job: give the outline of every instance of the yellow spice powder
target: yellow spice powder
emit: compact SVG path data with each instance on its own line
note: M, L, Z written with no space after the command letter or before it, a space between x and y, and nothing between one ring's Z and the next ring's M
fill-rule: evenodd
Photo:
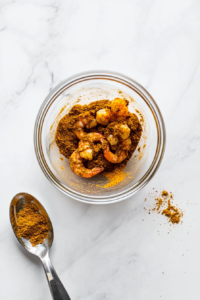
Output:
M155 203L153 208L149 210L154 211L158 210L157 211L157 213L160 214L165 215L172 224L179 223L180 223L181 219L183 216L183 212L178 208L172 205L171 200L173 200L173 195L165 190L164 190L160 193L159 197L155 198L156 203Z
M116 185L123 181L129 173L125 173L122 169L115 169L114 171L110 172L104 172L102 175L106 177L109 181L109 183L108 183L104 186L102 187L104 188L108 188Z

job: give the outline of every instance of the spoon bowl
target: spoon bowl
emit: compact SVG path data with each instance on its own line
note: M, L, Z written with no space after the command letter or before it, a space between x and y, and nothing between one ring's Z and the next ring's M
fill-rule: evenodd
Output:
M22 246L23 246L31 253L39 257L44 257L50 249L53 242L53 229L51 221L46 211L42 205L37 199L26 193L20 193L15 196L12 200L10 206L10 219L14 233L16 237ZM17 216L19 212L24 209L23 208L24 204L30 202L30 197L31 199L31 203L34 203L39 209L40 213L44 216L47 221L49 225L49 229L48 234L46 239L44 239L43 243L35 246L32 246L32 245L29 240L22 237L18 237L16 233L15 228L17 228Z
M50 219L46 211L40 202L35 198L29 194L25 193L18 193L12 200L10 206L10 220L12 228L16 237L22 246L28 251L32 254L38 257L42 262L50 289L53 300L70 300L70 298L59 278L52 264L51 263L49 255L49 251L52 245L54 236L53 231L53 227ZM23 210L25 203L32 203L36 205L39 210L40 214L43 215L48 223L49 230L47 236L44 240L42 244L40 244L33 246L29 240L24 238L17 235L17 222L19 211Z

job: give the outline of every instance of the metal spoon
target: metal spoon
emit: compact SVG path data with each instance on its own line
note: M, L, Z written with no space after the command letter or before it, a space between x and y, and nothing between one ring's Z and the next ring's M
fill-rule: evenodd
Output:
M54 269L49 257L49 251L53 241L53 229L51 221L46 211L39 201L32 196L26 193L19 193L12 199L10 207L10 219L12 228L18 240L23 247L31 253L39 257L43 265L46 275L47 279L50 289L53 300L70 300L70 298L59 278ZM28 196L34 198L31 202L35 204L39 209L41 214L42 214L49 220L50 228L48 233L48 237L44 240L43 244L39 244L33 247L29 240L23 238L18 238L15 231L17 227L16 218L17 220L17 215L22 208L23 210L23 205L27 202L26 197Z

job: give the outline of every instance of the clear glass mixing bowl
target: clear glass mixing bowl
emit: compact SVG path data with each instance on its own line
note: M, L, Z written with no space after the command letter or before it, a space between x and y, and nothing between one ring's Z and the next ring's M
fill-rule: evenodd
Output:
M86 203L101 204L106 204L113 203L124 200L134 194L146 185L151 179L158 169L164 154L166 136L164 122L160 111L155 101L149 93L139 84L132 79L118 73L106 71L92 71L79 74L69 78L62 82L51 91L44 101L40 109L35 123L34 138L35 151L40 166L43 172L50 181L61 191L72 198ZM136 150L133 154L124 171L127 175L124 180L116 185L105 189L105 185L109 182L107 178L101 175L98 175L90 179L86 179L79 177L72 172L67 159L60 154L54 138L57 125L59 121L71 108L75 104L87 104L93 101L105 99L112 100L117 97L129 99L129 111L136 113L142 124L143 128L143 134Z

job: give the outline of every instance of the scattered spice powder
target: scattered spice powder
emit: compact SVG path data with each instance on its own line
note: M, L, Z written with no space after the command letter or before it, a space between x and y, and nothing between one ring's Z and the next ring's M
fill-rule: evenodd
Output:
M177 207L173 206L171 202L173 199L173 194L168 192L165 190L163 190L159 196L155 198L156 202L154 207L148 211L154 211L156 210L159 215L160 212L163 216L164 214L172 224L176 224L180 223L181 219L183 216L183 212L179 209Z
M156 203L157 209L158 212L160 208L163 204L163 200L161 198L158 198L154 199L158 201Z
M163 196L161 197L165 197L169 196L169 193L165 190L163 190L161 195Z
M179 223L182 216L182 212L181 214L178 209L171 205L170 198L168 201L168 207L162 211L162 214L168 217L170 222L175 223Z

